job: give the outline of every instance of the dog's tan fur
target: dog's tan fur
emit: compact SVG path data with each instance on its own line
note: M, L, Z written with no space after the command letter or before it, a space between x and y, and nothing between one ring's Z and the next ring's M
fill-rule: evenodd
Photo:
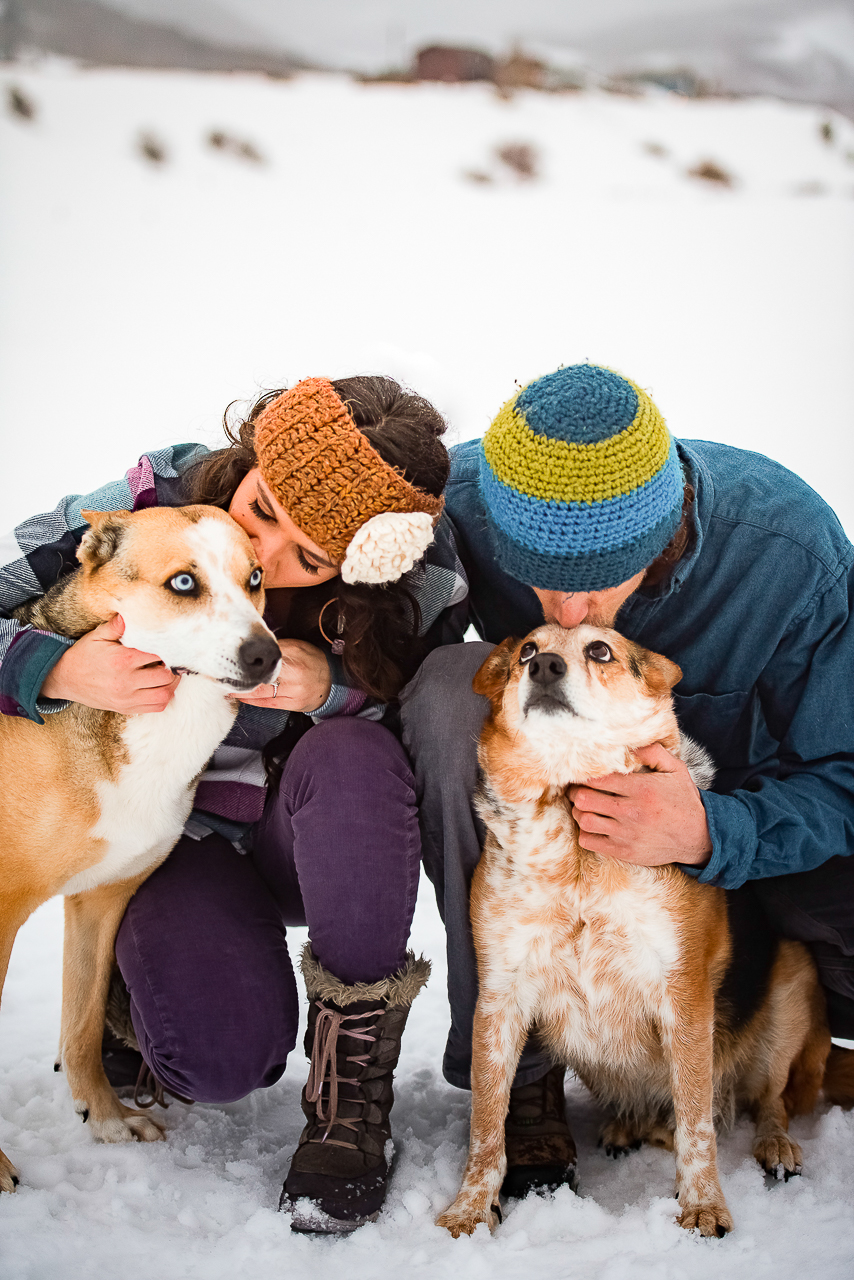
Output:
M505 1173L504 1128L509 1092L526 1034L534 1029L553 1059L569 1064L613 1116L601 1136L612 1148L628 1148L644 1140L676 1150L679 1223L704 1235L725 1234L733 1226L717 1173L715 1121L746 1107L757 1122L754 1154L767 1171L799 1172L802 1154L787 1132L789 1116L810 1110L818 1097L830 1045L822 995L813 962L802 944L780 941L764 998L746 1024L736 1025L719 993L732 951L724 891L700 884L672 865L648 868L601 857L581 848L566 787L609 773L638 771L634 750L657 740L678 757L683 751L669 691L682 674L677 666L605 629L583 626L569 632L550 624L498 647L479 671L473 686L492 702L478 752L485 780L478 802L488 835L472 884L471 910L480 985L473 1040L471 1143L463 1184L456 1200L437 1220L455 1236L497 1221L493 1209ZM538 711L528 699L533 688L519 654L527 641L567 662L567 710ZM587 654L594 641L606 641L613 658L602 665Z
M119 612L126 622L124 642L159 654L169 666L186 662L180 652L211 649L210 670L194 665L163 713L130 717L74 704L38 723L0 715L0 770L5 792L0 814L0 993L17 931L35 908L56 893L66 893L62 1017L59 1062L67 1075L75 1108L103 1141L158 1140L163 1129L145 1113L124 1108L103 1075L100 1048L115 936L130 896L175 845L190 809L199 774L233 722L237 705L225 694L259 683L240 673L239 649L242 637L261 644L266 666L275 671L279 648L259 617L264 598L258 563L248 538L226 514L208 506L113 513L84 512L90 523L78 553L82 566L41 597L16 611L20 620L76 639ZM166 585L178 574L190 572L199 587L192 599L177 595ZM0 1151L0 1191L13 1191L18 1179L10 1160Z

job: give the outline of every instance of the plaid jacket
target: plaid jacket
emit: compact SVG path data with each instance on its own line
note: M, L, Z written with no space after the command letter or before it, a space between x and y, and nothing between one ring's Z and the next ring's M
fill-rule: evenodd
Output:
M144 455L125 477L87 494L66 496L52 512L30 517L0 541L0 713L44 723L43 717L63 709L68 703L40 697L40 688L49 672L73 640L16 622L10 612L25 601L42 594L60 578L77 567L76 551L87 526L80 510L133 510L155 506L179 506L187 501L182 478L190 466L209 451L203 445L183 443ZM196 796L196 809L186 830L198 837L214 828L237 840L260 815L264 804L265 777L260 750L286 727L288 713L241 704L237 719L224 743L218 748L200 782ZM444 515L423 561L404 578L421 610L421 631L431 646L462 638L468 585L456 551L451 523ZM316 721L344 714L380 720L385 708L348 684L341 659L327 650L333 685L326 701L311 717Z

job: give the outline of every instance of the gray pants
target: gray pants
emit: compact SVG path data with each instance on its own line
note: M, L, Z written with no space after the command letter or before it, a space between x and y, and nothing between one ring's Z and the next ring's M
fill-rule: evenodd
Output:
M488 703L472 691L471 679L494 646L479 641L434 649L401 695L403 739L413 767L420 814L423 863L436 892L439 910L446 927L451 1026L443 1063L445 1079L457 1087L470 1088L472 1023L477 996L477 970L469 916L469 885L482 848L483 828L470 803L477 779L476 747ZM827 997L832 1035L854 1040L854 856L837 856L812 871L752 882L755 892L774 928L783 936L807 942L813 953ZM542 1076L549 1063L529 1041L520 1062L515 1083L527 1083Z
M471 808L477 775L476 747L488 706L486 699L472 692L472 678L494 646L481 641L438 648L431 653L401 695L403 740L412 764L420 813L423 866L434 887L447 936L448 982L451 1023L443 1064L444 1078L457 1087L470 1089L472 1024L477 997L477 969L469 915L469 886L480 855L484 836L482 824ZM515 1082L523 1085L541 1077L551 1063L529 1042L522 1054Z

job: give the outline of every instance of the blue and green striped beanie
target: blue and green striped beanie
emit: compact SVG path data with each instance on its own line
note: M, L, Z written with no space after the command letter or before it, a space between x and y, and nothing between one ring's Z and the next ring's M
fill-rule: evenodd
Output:
M516 580L542 589L575 592L603 590L623 583L650 564L662 552L680 524L683 496L683 477L674 442L654 402L639 386L605 367L584 364L562 368L527 384L503 406L484 437L480 461L480 484L500 566Z

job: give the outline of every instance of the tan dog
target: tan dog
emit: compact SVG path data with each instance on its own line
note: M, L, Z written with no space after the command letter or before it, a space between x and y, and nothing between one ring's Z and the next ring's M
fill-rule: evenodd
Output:
M130 896L172 849L189 814L199 774L232 725L238 707L228 691L245 691L272 679L280 662L279 646L258 615L264 606L263 575L248 537L225 513L209 506L108 513L83 512L90 524L79 549L81 568L15 613L26 622L76 639L119 612L126 623L122 643L159 656L166 665L185 673L165 711L127 717L74 704L38 723L0 715L0 771L5 799L0 811L0 992L17 930L37 906L55 894L66 894L61 1055L76 1110L102 1141L158 1140L163 1130L143 1113L123 1108L103 1074L100 1049L115 936ZM0 1191L12 1191L19 1181L11 1162L0 1151Z
M656 741L703 772L706 754L679 734L669 691L682 675L678 666L608 630L584 625L570 631L551 624L497 647L475 677L474 688L492 702L478 751L484 779L477 802L488 836L472 885L471 912L481 988L474 1021L472 1081L473 1103L469 1158L459 1196L438 1221L456 1236L497 1220L493 1210L505 1172L504 1125L511 1085L526 1036L533 1028L553 1060L567 1063L614 1116L601 1135L609 1149L628 1149L644 1140L675 1149L681 1226L723 1236L733 1226L716 1171L715 1121L747 1107L756 1119L755 1157L765 1169L784 1176L801 1171L801 1151L787 1134L789 1116L812 1109L822 1085L830 1044L822 993L812 959L803 944L776 939L738 896L698 883L673 865L648 868L601 857L581 848L566 788L609 773L638 771L633 751Z

